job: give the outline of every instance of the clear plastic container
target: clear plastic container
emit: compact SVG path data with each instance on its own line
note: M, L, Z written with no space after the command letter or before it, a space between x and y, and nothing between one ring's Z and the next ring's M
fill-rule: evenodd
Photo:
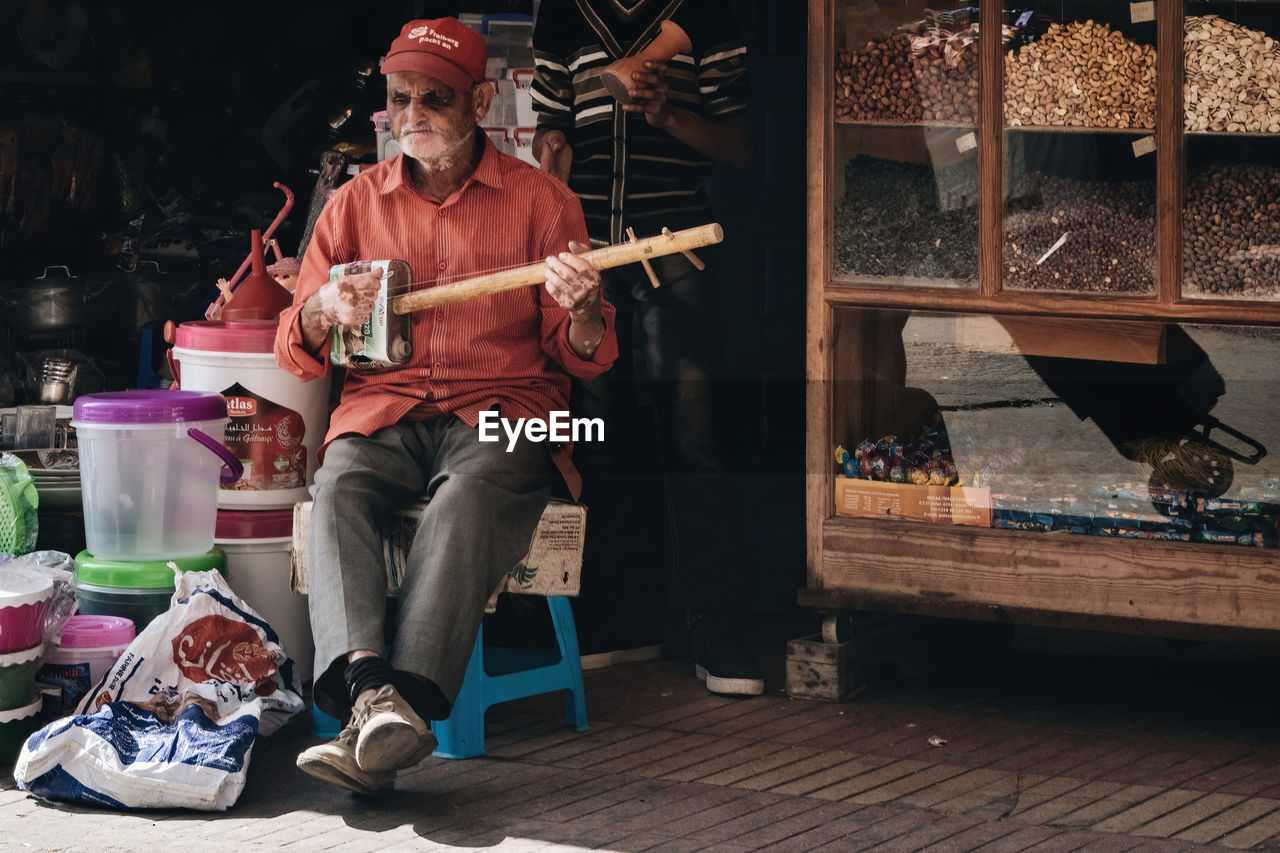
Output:
M212 549L220 481L236 482L244 471L239 461L221 443L227 419L225 398L219 393L186 391L124 391L80 396L75 403L74 425L78 434L87 549L96 557L109 560L162 560L201 555Z

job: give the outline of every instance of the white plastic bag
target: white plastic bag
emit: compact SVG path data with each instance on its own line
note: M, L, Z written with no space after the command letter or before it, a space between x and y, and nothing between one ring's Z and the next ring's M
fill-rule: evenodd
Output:
M46 726L26 741L13 772L19 787L45 799L139 808L181 807L205 810L225 810L234 803L243 789L254 737L260 732L267 735L303 708L297 672L270 626L232 592L218 572L178 572L177 587L169 610L154 619L81 702L76 715Z

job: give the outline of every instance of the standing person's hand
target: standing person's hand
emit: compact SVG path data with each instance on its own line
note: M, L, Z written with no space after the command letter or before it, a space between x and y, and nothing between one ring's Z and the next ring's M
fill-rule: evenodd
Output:
M558 130L535 133L534 146L534 153L541 169L567 185L572 161L572 151L563 132Z
M671 107L668 101L669 86L666 79L667 62L647 60L644 63L646 70L632 72L632 86L627 90L634 103L621 105L624 111L643 113L648 124L659 129L666 128L672 121Z

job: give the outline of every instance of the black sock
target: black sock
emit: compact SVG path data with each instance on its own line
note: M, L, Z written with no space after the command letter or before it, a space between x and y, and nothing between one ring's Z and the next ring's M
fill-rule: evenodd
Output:
M363 692L370 689L376 689L388 684L392 683L392 669L389 662L381 657L374 656L360 658L348 664L344 671L344 679L348 687L352 703Z
M442 720L448 718L451 708L450 703L438 686L431 680L411 675L402 671L395 671L393 679L393 683L402 697L422 720Z

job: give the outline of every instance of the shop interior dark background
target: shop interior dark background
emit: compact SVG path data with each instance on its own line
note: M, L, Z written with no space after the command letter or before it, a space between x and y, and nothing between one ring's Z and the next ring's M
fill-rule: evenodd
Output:
M463 12L530 13L531 2L252 3L241 0L173 4L144 0L0 0L0 289L31 281L53 264L102 289L99 312L71 333L43 338L0 318L5 337L0 356L13 365L18 353L50 346L83 350L102 367L109 390L134 386L142 319L198 320L195 306L211 297L216 278L231 275L247 254L249 228L266 228L280 210L285 196L271 184L278 180L295 193L295 206L276 234L286 254L293 254L305 222L321 151L338 145L355 160L375 160L371 112L385 107L376 59L405 20ZM727 349L722 393L728 414L723 447L744 499L757 610L789 607L803 582L803 384L805 16L800 5L779 0L735 0L733 4L749 41L754 94L752 116L756 161L747 171L720 170L712 180L727 242L712 251L721 267L721 322ZM138 307L130 298L140 286L175 294L171 303ZM120 251L132 239L145 263L131 271L121 269Z

